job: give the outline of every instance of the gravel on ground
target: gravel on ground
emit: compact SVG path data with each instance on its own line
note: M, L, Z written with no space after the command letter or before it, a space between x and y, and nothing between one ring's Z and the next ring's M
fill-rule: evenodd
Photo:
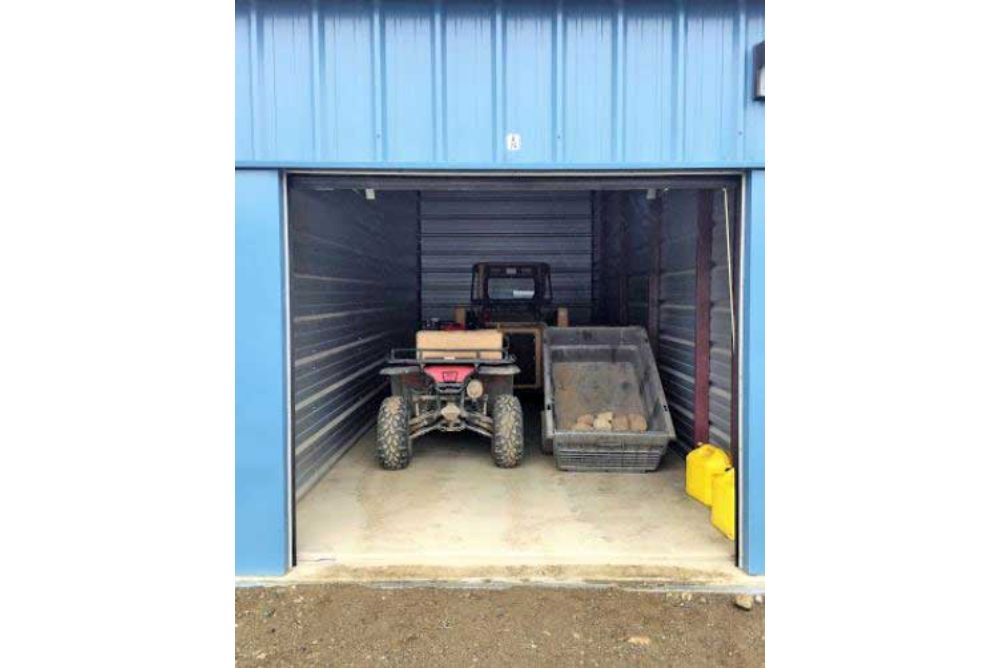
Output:
M281 587L237 587L236 592L236 662L238 666L608 666L617 665L707 667L764 665L764 604L759 596L749 610L736 606L734 595L689 592L635 591L616 587L588 588L515 586L507 588L401 587L318 584Z

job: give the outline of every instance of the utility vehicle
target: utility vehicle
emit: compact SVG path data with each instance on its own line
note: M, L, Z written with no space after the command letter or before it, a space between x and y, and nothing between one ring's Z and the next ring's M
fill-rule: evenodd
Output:
M481 262L473 265L470 300L470 306L459 306L454 310L457 325L469 329L498 329L506 335L510 347L517 358L520 370L514 381L514 388L521 389L541 390L543 378L541 344L544 328L548 325L569 326L568 309L552 307L552 290L550 266L546 263L513 263Z

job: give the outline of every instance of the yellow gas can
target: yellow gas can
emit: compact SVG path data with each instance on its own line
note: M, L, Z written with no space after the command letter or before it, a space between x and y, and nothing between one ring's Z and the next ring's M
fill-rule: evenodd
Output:
M731 540L735 540L735 471L732 467L722 474L715 477L712 484L713 488L711 514L711 523Z
M724 450L709 444L702 444L686 456L686 490L688 494L708 506L712 506L712 482L715 477L725 472L731 465L730 458Z

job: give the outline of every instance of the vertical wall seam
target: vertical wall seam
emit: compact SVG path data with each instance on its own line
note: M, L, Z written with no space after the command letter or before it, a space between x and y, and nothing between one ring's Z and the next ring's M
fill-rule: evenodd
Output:
M552 88L554 96L553 115L553 158L556 162L565 160L564 144L565 108L565 78L564 11L563 0L557 0L555 11L553 50L553 67L554 71Z
M494 8L494 12L491 18L491 103L491 129L492 131L490 144L491 148L492 162L496 163L498 160L498 143L497 138L499 134L498 109L498 66L497 62L498 56L497 52L498 32L499 28L496 8Z
M373 74L372 78L374 87L373 104L373 118L375 130L375 139L373 148L375 160L385 160L387 153L387 142L385 137L386 117L386 105L384 99L385 76L386 77L384 61L384 39L381 6L381 0L373 0L372 9L372 52Z
M324 78L322 70L323 64L319 23L319 0L312 0L310 22L311 64L310 62L311 76L312 132L314 159L318 161L322 159L322 145L324 118L322 107L323 103L322 84Z
M270 76L269 87L271 92L268 119L269 132L267 138L270 145L269 150L275 154L280 156L280 144L278 136L278 101L277 88L278 82L277 61L278 39L275 34L274 15L262 20L262 39L266 37L265 42L265 47L262 51L262 56L271 58L269 72Z
M746 4L746 0L739 0L738 4L739 10L739 24L737 32L737 63L742 63L742 67L737 67L737 93L739 97L736 101L738 139L736 143L737 159L743 159L746 154L746 107L752 99L748 85L748 68L752 59L748 57L748 26Z
M624 25L624 5L622 0L617 0L614 32L614 57L613 86L614 94L613 99L612 126L614 135L612 151L613 159L621 160L624 153L625 121L625 97L624 86L625 66Z
M504 60L505 56L504 23L504 13L502 0L497 0L495 5L494 22L494 129L494 162L506 163L506 156L504 136L506 130L505 105L505 75Z
M433 10L432 39L432 85L433 89L432 104L434 131L434 142L433 153L436 161L446 161L445 114L445 107L444 103L446 94L444 76L444 37L442 23L443 8L441 0L435 0Z
M675 66L676 70L674 100L675 111L674 116L674 149L676 153L676 160L683 160L685 153L685 117L686 113L685 100L686 78L686 36L687 32L686 19L686 13L684 0L677 0L675 45Z
M258 60L259 56L258 33L258 19L256 3L252 0L249 4L250 14L249 29L250 63L250 93L251 103L250 107L251 149L254 158L262 158L262 153L259 144L260 138L256 126L260 119L260 111L258 107L261 103L260 86L260 66Z

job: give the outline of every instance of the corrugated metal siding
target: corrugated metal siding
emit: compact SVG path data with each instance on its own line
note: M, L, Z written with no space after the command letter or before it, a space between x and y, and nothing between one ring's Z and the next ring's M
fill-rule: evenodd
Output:
M661 258L659 316L659 339L658 362L666 395L679 442L688 449L694 446L694 429L696 297L695 279L698 205L697 191L668 191L662 200L665 208L663 226L661 232Z
M417 198L415 193L379 192L377 202L366 201L363 195L353 191L310 192L291 188L289 192L293 386L294 422L295 486L297 495L302 495L372 422L388 383L377 373L389 348L410 345L418 320Z
M649 301L649 278L652 257L651 244L658 209L653 207L655 200L647 199L644 191L631 191L624 194L624 213L626 244L625 272L627 276L626 290L627 300L627 318L624 324L631 325L647 326L649 319L648 305Z
M546 262L551 266L554 305L569 307L571 323L586 324L591 321L592 208L589 191L567 192L441 192L425 191L420 196L420 230L422 318L452 319L455 305L468 305L470 297L472 264L482 261L513 261Z
M595 224L600 233L599 249L600 269L600 287L597 304L600 320L603 324L623 324L626 318L627 304L624 287L627 250L627 240L624 215L624 192L599 192L595 197L595 214L600 220Z
M711 442L732 451L731 415L732 411L732 348L733 338L731 302L725 217L722 191L718 191L713 199L710 341L709 402L709 432ZM730 230L735 224L735 204L733 191L729 191Z
M685 2L535 1L362 2L238 0L236 7L236 161L245 164L406 164L456 166L631 164L665 166L752 166L764 163L764 106L752 100L752 46L763 39L764 4L759 0L712 0ZM520 133L523 143L519 152L505 150L505 134Z

